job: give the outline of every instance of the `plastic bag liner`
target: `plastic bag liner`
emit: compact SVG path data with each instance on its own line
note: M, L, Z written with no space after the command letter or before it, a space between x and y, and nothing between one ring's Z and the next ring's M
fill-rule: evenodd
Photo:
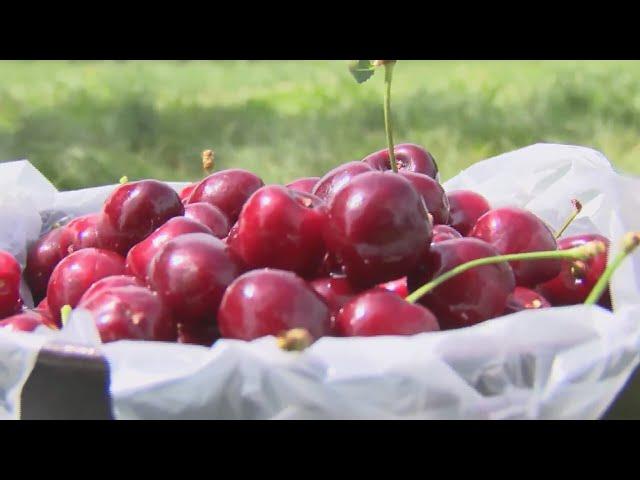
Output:
M640 344L640 254L626 260L614 277L611 288L615 314L596 306L572 306L520 312L488 321L469 328L403 337L322 338L301 354L278 350L273 336L250 342L221 339L210 348L157 342L123 341L101 345L89 313L76 310L62 332L26 334L0 331L0 417L18 418L20 389L32 369L39 347L51 340L98 345L110 364L113 413L117 419L597 419L603 414L638 365ZM531 210L553 226L559 226L569 214L573 197L582 201L583 211L565 234L599 232L612 240L611 258L618 252L620 239L627 231L640 230L640 179L619 175L601 153L588 148L549 144L538 144L479 162L444 184L446 191L468 187L486 196L494 207L513 205ZM23 264L27 245L59 218L98 211L113 186L59 193L28 161L0 164L0 248L12 251ZM174 183L177 190L186 184Z

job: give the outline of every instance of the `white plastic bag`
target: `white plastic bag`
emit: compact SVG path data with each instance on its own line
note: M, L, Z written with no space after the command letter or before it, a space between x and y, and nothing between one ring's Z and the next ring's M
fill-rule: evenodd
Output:
M594 419L601 416L627 381L640 359L640 255L635 256L620 267L610 285L615 314L597 307L576 306L519 312L468 328L406 337L322 338L301 354L279 351L272 336L249 342L221 340L209 348L168 343L121 341L100 346L111 366L111 392L116 419L190 419L213 418L248 419L508 419ZM567 233L598 232L612 239L611 257L617 253L621 236L628 231L640 230L640 180L617 174L603 155L591 149L566 145L538 144L477 163L446 183L444 189L470 188L486 196L494 207L514 204L531 210L550 224L558 227L571 210L570 199L578 198L584 209ZM42 226L38 211L51 210L49 217L96 212L114 186L59 193L25 161L0 165L0 248L7 248L24 259L24 241L33 241ZM0 380L0 415L16 418L15 395L29 373L39 345L24 346L25 335L0 331L0 354L3 361ZM90 318L78 311L63 332L66 340L87 343L98 342ZM5 364L5 354L19 360ZM4 212L4 205L23 205ZM34 199L25 205L25 195Z

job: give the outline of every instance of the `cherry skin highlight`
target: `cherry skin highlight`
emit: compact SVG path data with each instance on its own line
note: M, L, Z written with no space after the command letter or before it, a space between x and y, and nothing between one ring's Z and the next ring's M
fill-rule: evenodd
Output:
M20 295L21 267L13 255L6 251L0 249L0 319L4 318L19 312L22 307L22 303Z
M81 296L82 300L86 301L94 295L102 293L102 292L117 288L132 286L144 287L145 285L141 280L133 276L127 275L114 275L112 276L105 277L92 284L90 288Z
M332 315L336 315L342 307L358 293L348 281L345 276L337 276L314 279L308 283L314 291L323 298L330 310Z
M407 144L399 144L394 146L394 152L399 171L403 171L414 172L426 175L437 180L438 176L438 169L435 158L423 147L415 144L405 143ZM390 162L389 151L387 148L373 153L361 160L375 169L383 171L392 169Z
M423 200L408 180L392 172L368 172L357 176L348 184L336 193L329 205L329 215L324 234L327 249L343 267L349 280L356 288L369 288L381 283L397 279L411 271L428 250L432 234Z
M312 193L314 187L320 179L320 177L305 177L292 181L285 186L290 189L298 191L304 193Z
M449 204L450 216L450 220L449 224L463 236L467 236L475 224L478 218L490 210L489 202L481 195L475 192L467 190L455 190L447 193Z
M238 339L250 341L268 335L277 335L292 328L305 328L315 340L331 333L331 313L329 308L318 294L302 279L292 272L270 269L262 269L248 272L236 279L225 292L218 315L218 324L222 337Z
M447 225L439 225L433 225L433 236L431 242L432 244L447 240L458 238L463 238L461 234L455 229Z
M470 236L483 240L493 245L500 254L511 254L542 251L557 251L557 244L553 234L541 219L529 211L515 207L504 207L491 210L480 217L471 231ZM562 264L559 260L550 260L520 261L510 263L514 273L517 285L531 288L558 275Z
M333 169L324 175L315 185L311 193L324 200L329 203L332 197L341 189L350 183L352 179L361 174L374 171L370 166L361 162L353 161L341 165Z
M201 202L186 205L184 217L196 221L204 225L210 229L213 235L221 239L225 238L228 234L230 229L230 225L226 216L219 208L215 207L210 204Z
M357 296L343 307L336 319L336 329L339 335L345 336L412 335L428 332L438 331L440 327L436 318L431 311L421 305L409 303L394 293L386 291L369 291Z
M403 171L399 174L410 181L413 186L423 199L428 212L432 215L434 224L447 224L450 218L449 207L449 202L444 190L440 184L432 178L424 174L407 171Z
M507 305L504 314L514 313L522 310L529 309L549 308L551 305L545 297L533 290L523 287L516 287L507 300Z
M470 326L501 315L505 309L508 297L515 288L515 281L513 273L508 263L501 263L473 268L451 278L420 298L418 302L432 311L436 316L442 329L452 329ZM457 266L476 259L498 255L497 250L486 242L473 238L461 238L434 243L426 259L408 278L409 291L413 292L426 283L438 277Z
M29 287L35 302L38 302L46 296L47 287L51 274L58 263L69 254L68 248L72 242L72 236L65 227L59 227L50 231L41 237L29 248L27 258L27 263L25 271L25 279Z
M191 194L195 188L198 184L199 183L193 183L186 186L180 191L179 195L180 199L184 205L188 204L188 201Z
M380 284L375 288L380 289L394 293L404 299L404 298L408 296L409 294L406 277L402 277L402 278L381 284Z
M53 327L48 320L39 312L32 310L26 310L26 311L9 316L0 322L0 329L5 329L9 331L16 331L31 332L42 325L53 329Z
M306 278L313 276L319 268L326 250L323 242L322 233L327 220L326 207L323 201L312 195L294 191L278 185L269 185L261 188L252 195L244 206L238 220L237 233L226 242L247 267L253 269L266 267L292 271Z

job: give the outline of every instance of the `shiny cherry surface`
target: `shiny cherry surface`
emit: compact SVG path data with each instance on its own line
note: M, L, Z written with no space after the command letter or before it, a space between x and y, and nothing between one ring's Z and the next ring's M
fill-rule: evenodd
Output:
M229 222L225 214L218 208L208 203L200 202L186 205L184 217L198 222L204 225L210 229L213 235L220 239L224 238L228 235L230 228Z
M313 194L324 200L328 203L335 194L337 192L345 186L350 183L352 179L361 174L374 171L372 167L364 163L356 161L352 161L341 165L331 170L322 177L315 185L312 191Z
M443 225L439 224L433 226L433 235L431 243L437 243L442 241L449 240L457 238L462 238L462 235L455 229L447 225Z
M312 193L314 187L320 179L320 177L303 177L305 178L300 178L293 181L285 185L287 188L298 191L304 193Z
M349 282L345 276L335 276L333 277L328 277L315 279L309 282L310 287L322 297L331 310L332 315L336 315L341 308L358 293Z
M509 296L504 314L514 313L522 310L529 309L549 308L551 305L544 296L533 290L523 287L516 287L512 293Z
M434 158L424 147L414 144L406 143L394 145L394 152L398 166L398 171L406 171L420 173L428 176L434 179L438 178L438 168ZM362 160L376 170L391 170L389 151L387 147L369 155Z
M0 249L0 319L4 318L19 312L22 307L22 302L20 296L21 267L13 255L6 251Z
M38 302L46 296L46 291L50 276L57 264L65 257L69 254L69 247L73 240L72 236L65 227L59 227L50 231L41 237L29 248L27 258L27 265L25 271L25 279L29 287L35 302Z
M475 224L478 218L490 210L489 202L481 195L475 192L468 190L454 190L447 193L449 203L450 217L449 224L463 236L467 236Z
M423 199L428 212L432 215L434 224L447 224L450 218L449 207L449 201L442 186L434 179L424 174L407 171L403 171L399 174L410 181L413 186Z
M0 321L0 329L5 329L9 331L16 331L31 332L41 326L45 326L49 328L54 328L48 319L39 312L32 310L26 310L24 311L10 316Z
M406 298L409 294L406 277L404 277L392 281L380 284L376 288L385 290L394 293L402 298Z

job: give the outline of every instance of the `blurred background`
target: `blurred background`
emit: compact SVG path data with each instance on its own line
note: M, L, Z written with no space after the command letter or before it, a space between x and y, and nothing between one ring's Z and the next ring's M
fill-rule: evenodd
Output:
M385 146L382 105L383 75L377 75L360 86L351 78L345 61L4 61L0 64L0 161L28 159L62 190L113 183L126 174L131 180L149 177L182 182L201 178L200 151L211 147L216 153L216 168L240 167L255 171L268 182L285 182L300 176L319 175L343 162L358 159ZM603 152L622 172L640 174L640 136L640 61L402 61L395 67L392 100L396 143L411 142L426 146L436 157L445 181L470 164L488 157L537 142L557 142L590 146Z

